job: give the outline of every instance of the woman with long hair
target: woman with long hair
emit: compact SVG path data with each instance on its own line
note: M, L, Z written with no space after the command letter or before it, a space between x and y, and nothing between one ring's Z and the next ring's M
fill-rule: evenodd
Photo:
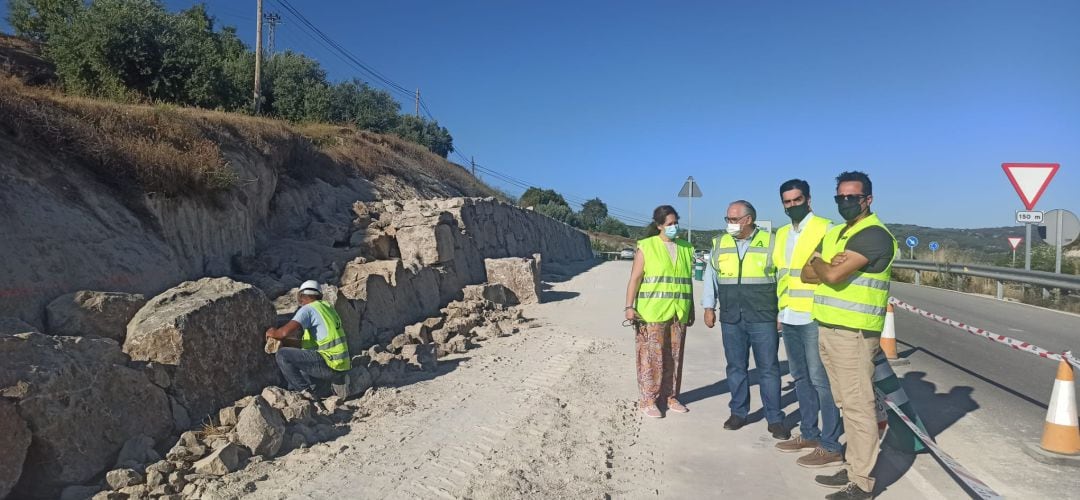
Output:
M694 308L692 274L694 251L691 243L678 238L678 213L669 205L661 205L653 211L653 224L649 226L646 237L638 242L626 295L625 318L634 324L636 333L637 375L640 393L639 409L646 417L659 418L663 416L657 404L663 404L669 412L685 413L689 410L677 400L681 385L683 350L686 328L694 323Z

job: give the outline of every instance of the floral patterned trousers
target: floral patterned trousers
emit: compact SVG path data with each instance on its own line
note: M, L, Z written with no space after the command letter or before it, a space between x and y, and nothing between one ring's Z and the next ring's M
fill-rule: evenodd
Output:
M661 401L666 402L668 398L677 398L680 392L682 373L683 351L686 329L686 325L674 318L666 322L658 323L639 323L636 332L637 374L641 400L638 405L642 407L656 404Z

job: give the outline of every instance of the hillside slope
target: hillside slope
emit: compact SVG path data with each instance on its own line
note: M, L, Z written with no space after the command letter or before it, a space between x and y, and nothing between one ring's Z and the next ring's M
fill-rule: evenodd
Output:
M47 302L64 293L85 289L155 293L186 279L235 273L237 264L279 238L298 238L343 243L325 228L352 221L351 204L358 200L493 196L495 192L453 164L419 146L391 137L331 126L294 126L283 122L209 111L161 106L133 106L69 97L27 86L13 78L0 78L0 211L6 214L0 221L4 237L0 244L0 275L7 277L0 291L0 316L13 316L40 327Z

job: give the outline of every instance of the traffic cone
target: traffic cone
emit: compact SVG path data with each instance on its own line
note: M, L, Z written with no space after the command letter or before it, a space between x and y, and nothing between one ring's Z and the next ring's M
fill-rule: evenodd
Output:
M877 392L887 397L924 432L926 431L923 423L884 354L879 352L873 359L875 367L872 381ZM893 411L889 410L886 415L887 423L887 431L885 435L885 442L898 451L910 454L923 453L929 451L926 446ZM878 417L879 433L882 426L880 411ZM879 397L879 408L883 409L887 408Z
M1059 365L1044 425L1044 431L1041 442L1041 448L1048 452L1066 455L1073 455L1080 454L1080 426L1078 426L1078 417L1073 370L1067 361L1062 359Z
M880 337L879 342L880 348L890 363L895 365L900 364L907 364L908 360L899 358L897 353L894 310L893 306L890 302L887 306L885 318L885 324Z

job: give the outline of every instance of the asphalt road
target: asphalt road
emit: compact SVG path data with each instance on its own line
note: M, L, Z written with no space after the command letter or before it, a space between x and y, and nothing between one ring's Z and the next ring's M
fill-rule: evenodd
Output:
M970 334L898 308L896 315L898 350L912 364L895 368L930 432L944 449L983 479L1011 497L1019 498L1080 497L1080 469L1050 466L1036 462L1022 452L1025 444L1039 442L1057 367L1056 363ZM1080 316L974 295L895 282L891 291L895 297L919 308L996 333L1022 340L1055 352L1071 349L1080 352Z

